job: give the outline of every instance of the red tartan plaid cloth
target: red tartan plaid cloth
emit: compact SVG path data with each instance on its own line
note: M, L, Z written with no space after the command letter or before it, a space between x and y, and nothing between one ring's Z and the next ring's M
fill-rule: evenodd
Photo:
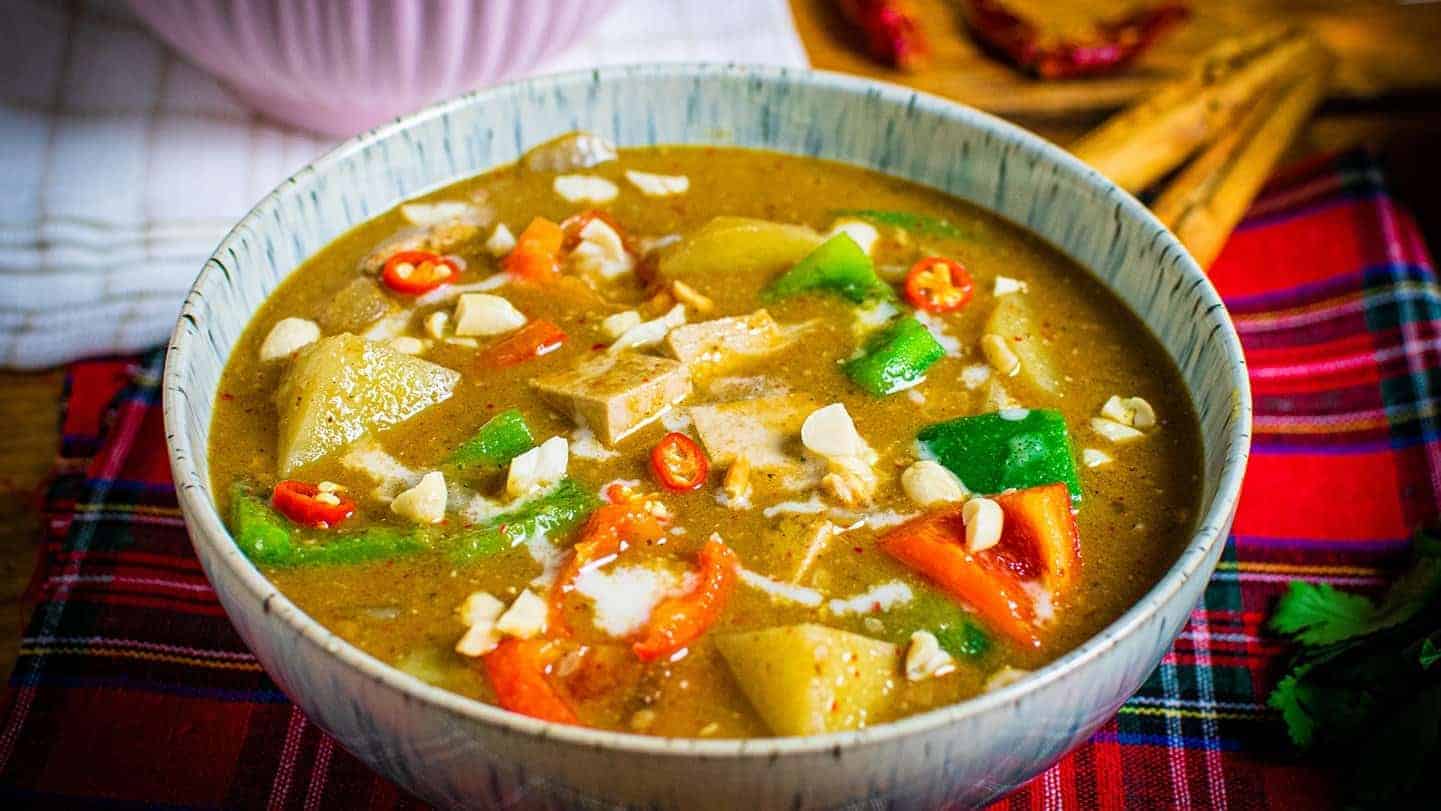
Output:
M1231 309L1248 355L1256 400L1255 446L1234 533L1203 603L1149 682L1090 741L999 804L1010 808L1324 808L1333 799L1326 776L1293 754L1277 715L1264 705L1285 648L1262 629L1270 606L1291 577L1363 589L1376 589L1405 552L1412 527L1437 515L1441 457L1436 406L1441 380L1441 292L1413 221L1386 194L1372 158L1358 152L1296 168L1272 182L1211 273ZM270 681L227 622L190 548L173 498L157 400L161 354L78 364L70 368L59 468L46 502L49 521L44 560L33 584L37 604L0 715L0 791L11 804L375 808L415 805L417 801L363 766L307 720Z

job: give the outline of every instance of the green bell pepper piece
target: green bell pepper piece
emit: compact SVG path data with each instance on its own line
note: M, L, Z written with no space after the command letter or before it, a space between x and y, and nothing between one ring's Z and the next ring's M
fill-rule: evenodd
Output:
M895 298L894 290L877 276L870 256L848 235L838 234L823 243L791 268L771 282L761 293L762 300L769 303L803 293L818 291L833 293L858 304L877 298Z
M295 525L270 507L266 502L238 486L232 494L231 529L238 547L255 563L279 567L350 564L391 559L420 552L428 548L426 536L421 530L374 526L348 531L312 531Z
M452 559L458 563L465 563L502 552L522 543L533 534L567 532L582 522L598 504L598 498L572 479L566 478L557 483L550 491L506 513L494 517L465 531L446 541Z
M534 438L521 412L517 409L509 409L496 415L482 425L474 435L455 450L445 462L450 465L462 469L467 467L498 468L534 446Z
M924 325L912 316L906 316L877 331L867 341L860 356L846 361L842 365L844 372L859 386L875 396L884 396L914 385L922 379L929 368L944 355L944 349Z
M1070 490L1073 504L1079 502L1082 496L1072 447L1064 419L1059 412L1051 410L1008 409L986 414L960 418L926 427L918 435L918 441L944 466L951 470L972 491L988 494L1063 481Z
M992 641L986 631L975 622L964 608L941 593L925 586L913 587L914 599L887 612L883 620L885 630L877 633L859 625L856 631L878 636L899 645L907 644L913 632L923 630L933 633L944 650L959 658L980 658L992 648Z
M833 216L851 216L878 224L929 235L956 239L967 238L968 234L944 218L904 211L868 209L841 209L832 212Z

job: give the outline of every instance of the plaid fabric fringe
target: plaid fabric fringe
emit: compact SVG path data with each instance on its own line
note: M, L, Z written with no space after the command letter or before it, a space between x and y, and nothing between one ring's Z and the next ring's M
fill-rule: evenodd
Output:
M1291 169L1270 185L1211 272L1232 311L1248 355L1256 397L1255 448L1234 532L1201 606L1147 684L1088 742L995 806L999 808L1093 809L1327 807L1332 802L1328 778L1293 753L1277 715L1264 704L1285 648L1262 627L1270 607L1289 579L1300 578L1361 590L1379 589L1406 552L1411 528L1436 516L1441 486L1441 292L1414 223L1387 195L1372 156L1359 152ZM13 804L173 807L390 808L417 805L415 800L359 763L305 718L271 682L227 622L190 548L171 488L157 399L162 356L157 352L138 358L78 363L69 371L58 472L48 493L46 552L32 589L37 605L0 713L0 794Z

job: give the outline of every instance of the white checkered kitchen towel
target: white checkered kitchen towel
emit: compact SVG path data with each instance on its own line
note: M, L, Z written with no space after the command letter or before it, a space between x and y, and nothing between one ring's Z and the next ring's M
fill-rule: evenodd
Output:
M3 0L0 5L0 152L0 174L8 192L0 197L0 367L38 368L96 354L136 351L162 342L168 334L186 289L226 230L286 176L330 146L330 140L273 124L246 109L211 77L173 55L139 23L119 0ZM635 61L730 61L804 66L805 55L791 21L787 0L626 0L589 36L535 72Z

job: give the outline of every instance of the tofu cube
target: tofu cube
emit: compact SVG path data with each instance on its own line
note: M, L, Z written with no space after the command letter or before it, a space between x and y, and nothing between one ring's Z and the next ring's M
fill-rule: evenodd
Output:
M531 383L541 397L556 408L589 425L605 444L612 446L631 433L654 420L688 396L692 389L690 379L682 364L674 360L627 352L621 352L591 359L570 370L538 378Z
M806 416L815 409L815 401L807 395L793 393L717 404L691 407L690 412L694 426L712 463L723 466L732 464L737 458L745 457L753 468L765 470L786 469L797 465L800 448L797 439Z
M748 315L723 318L675 327L666 337L666 348L670 355L686 365L696 374L714 374L728 371L750 360L761 358L783 347L788 342L767 310L762 309Z

